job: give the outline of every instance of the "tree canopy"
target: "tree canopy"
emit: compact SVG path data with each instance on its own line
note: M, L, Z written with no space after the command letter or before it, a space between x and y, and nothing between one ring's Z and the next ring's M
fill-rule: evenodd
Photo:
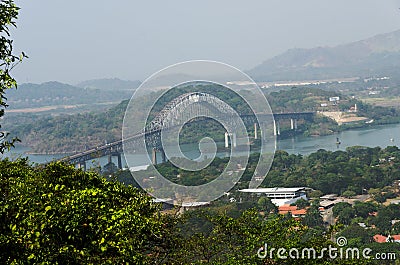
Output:
M16 6L12 0L2 0L0 3L0 118L3 117L5 110L8 106L6 102L7 99L5 95L6 90L17 87L16 80L10 75L10 71L26 56L23 52L20 56L14 55L13 50L13 41L10 37L10 31L12 27L16 27L16 20L18 15L19 7ZM19 139L15 138L10 141L5 140L8 132L1 131L1 124L0 126L0 153L4 153L4 151L12 146Z
M62 263L93 263L97 264L109 262L116 264L128 262L135 264L151 262L157 259L161 259L169 239L168 235L169 217L159 213L160 207L152 202L152 198L144 192L130 186L125 186L119 182L108 181L94 172L85 172L75 169L71 166L59 163L53 163L45 167L31 167L26 159L14 162L3 160L0 164L0 246L0 263L4 264L14 262L18 264L28 261L32 263L47 263L51 264Z

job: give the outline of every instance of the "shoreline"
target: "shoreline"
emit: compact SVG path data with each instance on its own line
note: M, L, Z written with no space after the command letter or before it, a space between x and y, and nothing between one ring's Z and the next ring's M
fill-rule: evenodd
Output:
M338 131L334 131L330 134L316 135L317 134L307 135L302 134L304 133L299 134L278 136L276 141L290 139L297 136L303 136L310 139L315 138L313 139L317 138L332 135L336 135L341 133L342 132L354 130L356 131L369 129L373 129L378 128L384 126L394 126L400 124L400 122L393 122L391 123L387 123L377 124L379 123L371 124L359 124L359 126L355 126L353 127L351 126L342 128ZM29 151L25 151L24 154L29 155L64 155L66 156L75 154L76 152L61 151L59 152L41 152ZM19 146L23 148L29 149L32 147L26 146ZM222 148L218 151L223 151L224 148Z

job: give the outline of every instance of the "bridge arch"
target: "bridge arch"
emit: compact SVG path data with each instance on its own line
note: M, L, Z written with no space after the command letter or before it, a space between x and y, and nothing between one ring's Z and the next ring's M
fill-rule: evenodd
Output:
M210 116L212 111L212 110L221 112L222 114L230 116L236 116L237 112L228 104L223 101L217 97L208 93L202 92L193 92L191 93L187 93L180 96L167 103L164 107L150 123L146 127L145 131L151 131L158 130L170 127L180 125L179 120L175 118L181 111L186 109L190 106L196 105L197 104L206 103L210 109L203 114ZM187 117L188 116L198 117L200 113L197 108L198 113L187 113Z

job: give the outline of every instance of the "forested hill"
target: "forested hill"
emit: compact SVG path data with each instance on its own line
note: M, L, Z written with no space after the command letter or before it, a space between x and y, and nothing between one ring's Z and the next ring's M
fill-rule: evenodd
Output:
M75 85L78 87L84 88L88 88L104 90L128 90L133 91L131 90L138 88L141 83L141 82L137 80L133 81L127 80L123 80L116 78L105 78L101 79L95 79L83 81Z
M83 105L87 105L89 109L94 109L89 107L96 104L103 104L113 102L119 102L124 99L130 98L134 89L139 85L139 82L128 81L124 81L117 79L108 79L101 82L98 80L85 81L77 86L53 81L39 84L27 83L21 85L16 89L8 90L6 96L11 109L39 108L56 106L54 107L68 106L69 111L70 110Z
M89 112L70 115L49 116L29 115L17 115L10 119L5 120L3 128L7 129L13 135L17 135L22 141L23 145L31 147L32 152L37 153L64 153L77 152L85 150L91 147L102 145L106 142L112 142L121 139L121 130L123 117L128 101L126 100L105 112L99 113Z
M128 103L127 99L106 112L96 113L92 112L69 115L50 116L20 115L15 115L5 120L4 129L21 138L23 144L32 148L32 152L41 153L59 153L64 152L71 153L85 150L109 142L121 139L121 130L124 113ZM347 111L356 103L359 110L357 114L371 119L375 119L375 123L390 123L399 121L400 114L394 109L370 106L354 99L349 98L335 92L329 92L314 88L293 88L289 90L271 93L267 96L274 113L309 111ZM298 132L307 135L321 135L330 133L342 129L336 123L325 117L317 117L314 123L300 123ZM329 102L329 97L340 96L340 103L335 105ZM194 142L196 135L188 135L186 140ZM144 97L140 104L148 105L148 98ZM218 126L210 125L209 131L216 130ZM285 128L283 123L281 129L283 137L285 134ZM355 126L367 126L364 122ZM320 107L324 103L329 105L326 107ZM224 134L215 134L222 138ZM240 104L234 100L233 104ZM217 142L223 139L216 138Z
M400 114L399 111L393 108L388 108L370 105L358 100L333 91L326 91L318 88L294 87L289 90L282 90L277 92L273 92L267 95L268 101L274 113L291 112L301 112L305 111L318 112L336 111L341 112L349 112L349 110L357 104L357 111L356 115L361 117L361 116L376 120L377 123L388 123L397 122ZM329 99L333 97L339 97L340 100L336 102L330 102Z

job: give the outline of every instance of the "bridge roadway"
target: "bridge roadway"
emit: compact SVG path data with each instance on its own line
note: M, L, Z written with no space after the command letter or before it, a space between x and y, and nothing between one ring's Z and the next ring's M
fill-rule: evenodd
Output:
M65 157L58 160L64 162L77 165L86 169L86 161L92 160L96 158L107 156L109 157L109 162L111 162L111 156L117 156L118 160L118 168L122 169L122 159L121 155L123 152L123 140L119 140L114 142L105 144L70 156ZM292 129L297 129L297 120L300 119L308 120L312 120L315 113L313 112L298 112L294 113L274 113L274 135L280 135L279 122L280 120L289 119L291 120ZM143 139L143 136L147 137L153 135L159 134L162 129L153 129L153 130L136 134L124 140L125 143L130 142L135 142L135 140ZM254 117L254 115L240 115L244 118ZM275 125L275 121L279 125L277 126ZM154 146L153 149L157 149ZM295 121L293 124L293 120Z

